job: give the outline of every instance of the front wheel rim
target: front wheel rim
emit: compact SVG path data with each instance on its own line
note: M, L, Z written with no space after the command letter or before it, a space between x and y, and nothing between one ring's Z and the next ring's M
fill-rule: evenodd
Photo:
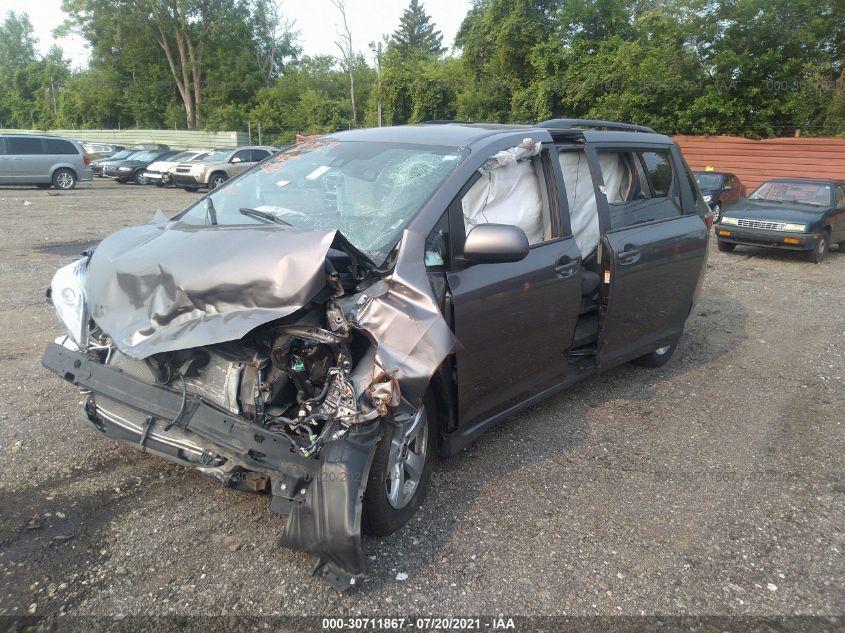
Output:
M667 353L671 347L671 345L666 345L655 350L655 354L659 355L663 355Z
M59 187L63 189L67 189L71 187L73 183L73 178L68 172L63 172L57 175L57 183Z
M412 420L395 429L390 447L386 481L385 486L388 502L396 509L401 509L408 505L419 487L423 474L427 457L428 445L428 421L424 405L417 412Z
M217 188L221 185L223 184L224 180L222 177L215 177L212 181L211 185L213 190Z

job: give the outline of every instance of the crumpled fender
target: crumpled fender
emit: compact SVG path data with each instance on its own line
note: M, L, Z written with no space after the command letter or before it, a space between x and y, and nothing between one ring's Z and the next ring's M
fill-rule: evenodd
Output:
M319 475L307 488L304 502L293 502L285 530L276 541L278 545L308 552L317 558L312 573L342 592L368 574L368 563L361 546L362 501L377 443L383 434L383 422L377 421L352 427L342 439L327 443L321 450Z

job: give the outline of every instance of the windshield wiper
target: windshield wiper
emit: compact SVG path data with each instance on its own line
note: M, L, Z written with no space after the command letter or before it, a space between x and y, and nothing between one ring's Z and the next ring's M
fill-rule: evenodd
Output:
M293 226L293 225L273 214L264 211L248 208L240 208L238 212L244 215L268 220L281 225Z

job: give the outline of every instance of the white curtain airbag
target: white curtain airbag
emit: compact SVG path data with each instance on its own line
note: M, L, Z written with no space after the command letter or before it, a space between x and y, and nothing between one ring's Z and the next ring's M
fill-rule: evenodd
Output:
M571 151L559 153L559 160L564 179L567 196L572 234L584 259L596 250L600 237L599 221L595 191L587 158L582 151Z

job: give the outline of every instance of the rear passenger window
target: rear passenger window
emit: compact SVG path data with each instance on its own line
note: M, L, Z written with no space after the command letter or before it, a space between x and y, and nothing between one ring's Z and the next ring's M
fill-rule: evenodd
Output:
M44 145L45 153L50 154L60 154L65 155L74 154L78 154L76 147L69 141L61 139L43 139Z
M42 154L43 152L41 138L13 137L8 137L7 141L9 145L9 153L15 155L27 155Z
M651 186L653 197L667 197L671 194L674 182L674 175L670 159L667 152L642 152L641 154Z
M252 162L258 162L266 158L270 154L266 150L254 149L252 152Z
M629 151L598 151L599 165L604 183L604 191L609 205L610 215L610 230L676 217L681 214L681 207L671 159L668 152L647 150L641 152Z

